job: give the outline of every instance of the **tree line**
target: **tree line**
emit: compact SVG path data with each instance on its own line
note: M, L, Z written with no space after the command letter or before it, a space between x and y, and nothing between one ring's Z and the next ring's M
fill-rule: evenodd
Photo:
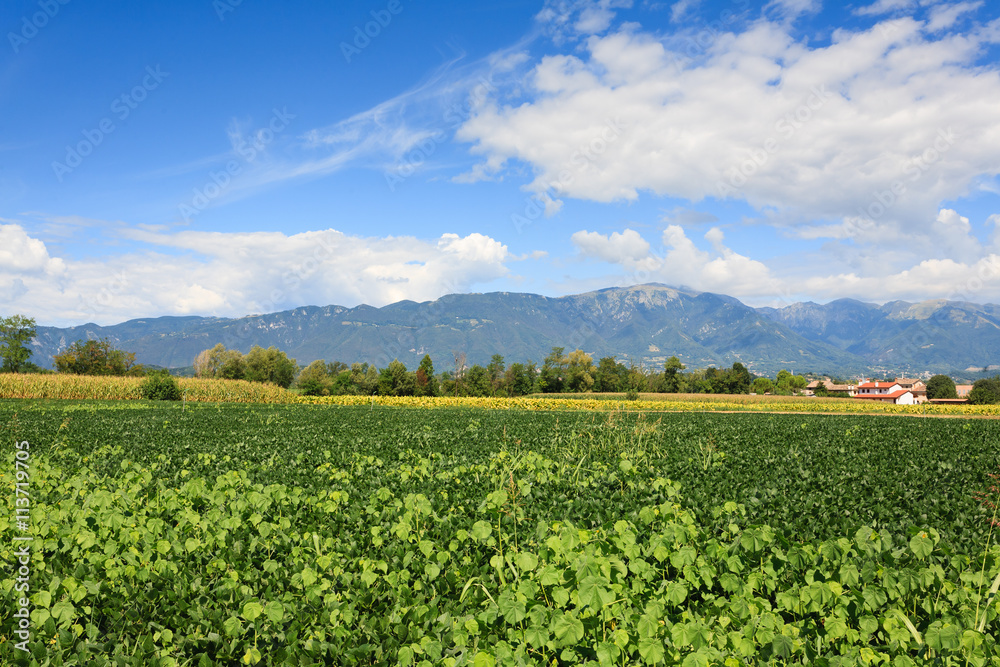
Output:
M239 379L273 384L309 395L472 396L520 396L535 393L624 393L634 397L640 393L771 394L790 395L807 387L807 378L781 369L774 379L753 375L740 361L727 368L688 369L676 356L670 356L661 368L622 363L613 356L603 357L595 364L592 356L579 349L567 353L564 347L553 347L538 366L534 361L507 364L503 356L495 353L487 365L467 365L465 353L454 352L452 370L436 372L431 357L426 354L413 372L397 359L380 370L374 364L315 361L303 368L278 348L254 346L247 354L228 349L220 343L199 353L192 364L197 378ZM146 376L155 371L136 363L136 354L116 348L108 339L76 341L54 357L55 372L88 375ZM30 342L36 337L36 320L20 315L0 318L0 373L51 372L31 362ZM1000 404L1000 375L975 381L968 399L973 404ZM946 375L934 375L927 383L928 398L957 398L954 381ZM820 384L816 395L832 395Z
M464 353L454 353L454 368L436 374L431 356L425 355L415 371L410 371L397 358L381 370L369 364L315 361L300 373L295 386L306 395L333 395L344 394L410 396L518 396L537 393L623 392L636 395L641 392L670 393L747 393L751 391L789 393L806 386L806 379L782 370L774 381L767 378L754 378L745 366L737 361L731 368L710 368L683 373L686 368L675 356L668 358L662 369L623 364L613 356L603 357L595 364L592 356L579 349L567 353L564 347L554 347L538 366L534 361L512 363L508 366L503 356L495 353L487 365L467 365Z

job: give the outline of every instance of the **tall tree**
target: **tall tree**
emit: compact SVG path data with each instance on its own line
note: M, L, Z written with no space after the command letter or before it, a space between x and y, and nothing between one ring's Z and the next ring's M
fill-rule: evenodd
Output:
M218 343L213 348L205 350L198 354L194 361L195 373L197 377L228 379L243 379L246 371L246 365L242 353L237 350L229 350L222 343Z
M16 373L26 370L29 366L29 362L32 352L28 344L36 335L36 323L34 319L17 314L9 317L0 318L0 357L3 361L1 371L5 372Z
M429 355L425 355L421 361L416 372L415 377L414 396L438 396L438 386L434 371L433 363Z
M505 379L505 364L504 357L499 354L494 354L486 368L492 388L492 394L495 395L501 393Z
M746 367L741 362L735 362L729 372L727 380L727 393L734 394L745 394L749 392L752 380L752 376Z
M586 392L591 391L595 381L594 376L596 372L592 357L578 348L566 356L566 376L565 387L572 392Z
M492 387L489 375L488 370L480 365L476 364L469 368L465 376L463 385L464 395L469 396L488 396L492 394Z
M977 380L973 385L968 398L969 402L973 404L988 405L1000 403L1000 376L995 376L991 378L985 378Z
M519 363L514 363L506 370L505 377L505 388L508 396L517 396L526 395L532 392L533 386L533 363L531 366L531 370L523 364Z
M546 393L558 393L564 390L566 360L563 354L565 348L561 347L553 347L551 353L544 358L542 368L538 380L539 391Z
M333 383L327 370L328 366L323 360L316 360L300 372L296 380L296 385L303 395L312 396L319 396L331 394Z
M622 383L628 371L624 364L617 362L614 356L602 358L599 360L595 375L594 390L598 392L615 392L619 391Z
M664 372L664 392L669 393L676 393L680 392L681 385L683 378L680 372L687 367L675 356L671 356L665 361Z
M927 382L926 389L928 399L951 398L957 398L957 392L955 384L952 378L946 375L940 374L931 377Z
M135 364L135 354L117 349L106 339L99 340L76 341L64 352L54 356L55 365L58 372L85 375L123 375L142 372L142 368Z
M390 396L412 396L414 392L414 375L408 372L404 364L395 359L380 373L377 388L379 395Z
M291 385L298 367L294 359L289 359L286 353L273 346L266 349L255 345L244 358L245 368L244 378L250 381L273 384L286 388Z

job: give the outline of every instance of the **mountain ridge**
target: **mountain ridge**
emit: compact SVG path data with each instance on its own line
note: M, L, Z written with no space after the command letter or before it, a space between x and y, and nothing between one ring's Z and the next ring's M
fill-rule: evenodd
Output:
M739 361L756 373L772 375L781 369L847 376L885 372L914 373L955 372L1000 364L1000 305L934 300L912 303L899 300L880 305L844 298L824 304L801 302L778 308L753 308L728 295L652 283L625 287L611 287L558 297L516 292L449 294L424 303L406 300L383 306L301 306L284 311L233 318L189 316L138 318L107 327L90 323L68 328L37 326L33 361L51 368L51 357L79 339L108 338L117 346L136 353L139 363L168 367L190 366L197 353L218 343L246 352L254 345L279 347L304 366L315 359L370 362L382 368L395 358L412 368L428 353L440 369L450 368L456 353L466 353L468 363L487 363L492 354L500 353L509 361L540 360L555 346L583 349L595 357L615 356L621 361L660 367L668 356L678 356L689 368L720 367Z

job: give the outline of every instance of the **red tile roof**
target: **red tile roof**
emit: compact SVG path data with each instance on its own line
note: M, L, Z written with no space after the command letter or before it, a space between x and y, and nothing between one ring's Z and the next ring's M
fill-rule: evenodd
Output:
M882 394L859 394L855 396L855 398L868 399L896 399L907 393L913 393L911 390L903 389L895 392Z
M889 388L899 383L896 382L867 382L859 385L858 386L859 389L864 388L873 388L878 389Z

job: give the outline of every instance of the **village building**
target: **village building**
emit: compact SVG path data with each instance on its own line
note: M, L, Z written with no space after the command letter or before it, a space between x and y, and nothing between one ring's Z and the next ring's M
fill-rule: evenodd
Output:
M857 388L857 392L854 398L904 405L911 405L916 403L913 391L902 387L897 381L890 382L867 382L859 384Z
M927 401L926 384L921 380L913 378L896 378L895 381L903 389L910 390L913 394L915 403L923 403Z
M821 385L825 386L828 392L842 392L854 397L856 390L856 385L850 384L836 384L827 378L822 380L815 380L809 383L803 392L804 395L815 395L816 388Z

